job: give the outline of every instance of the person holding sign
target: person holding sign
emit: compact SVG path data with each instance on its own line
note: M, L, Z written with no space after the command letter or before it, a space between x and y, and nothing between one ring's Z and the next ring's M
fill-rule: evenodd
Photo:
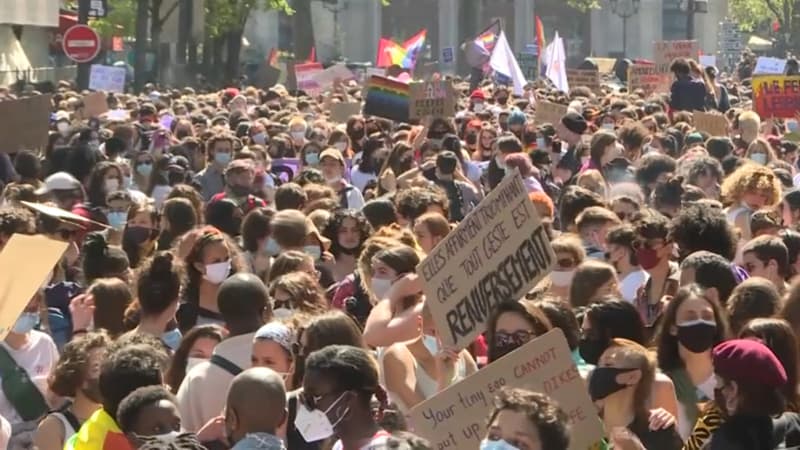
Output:
M553 400L543 394L521 389L503 388L495 399L495 406L489 417L489 425L486 436L480 444L480 450L565 450L569 448L570 436L567 415Z
M601 356L596 367L590 376L588 385L591 398L599 408L606 431L610 436L617 428L626 428L635 435L641 443L640 449L653 450L677 450L682 448L682 441L674 426L653 430L650 426L652 412L648 408L649 400L655 380L655 361L649 351L638 343L624 339L614 339L609 347Z
M405 414L417 404L477 371L477 367L471 355L465 350L458 352L442 347L429 309L423 306L420 322L420 337L410 342L397 343L388 348L383 355L381 368L385 378L385 386L392 401Z
M671 88L670 103L670 109L674 111L705 111L707 90L702 78L699 79L692 76L692 70L689 61L683 58L678 58L671 63L670 70L675 76L675 80L672 84Z

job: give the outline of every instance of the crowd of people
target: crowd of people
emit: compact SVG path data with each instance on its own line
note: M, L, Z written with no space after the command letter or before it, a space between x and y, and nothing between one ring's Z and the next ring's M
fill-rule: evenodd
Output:
M763 118L754 112L743 83L681 58L672 64L675 80L670 94L574 86L569 94L531 85L520 98L502 85L485 80L475 91L456 78L459 110L454 117L432 117L410 124L357 114L338 124L331 115L334 104L364 101L359 83L341 83L315 97L279 86L203 92L147 87L141 95L108 93L109 114L81 119L82 94L63 81L53 95L47 148L0 153L0 250L16 234L37 234L69 244L65 253L0 344L0 448L50 450L201 449L429 449L432 444L416 433L410 410L554 328L561 329L605 431L594 448L665 450L776 449L800 444L799 340L800 326L800 205L797 118ZM483 333L464 350L444 346L415 268L504 178L520 176L557 256L552 271L523 298L508 298L496 306ZM504 387L485 412L480 449L566 450L572 437L567 413L545 393ZM729 124L726 135L711 135L693 125L694 110L719 110ZM536 104L545 101L568 105L567 113L551 124L537 119ZM35 94L0 88L0 101Z

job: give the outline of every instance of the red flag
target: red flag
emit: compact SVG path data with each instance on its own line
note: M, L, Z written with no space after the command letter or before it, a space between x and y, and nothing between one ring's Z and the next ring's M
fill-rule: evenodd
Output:
M315 47L312 47L309 57L306 62L311 63L316 62L316 58Z
M267 60L269 66L276 67L277 69L278 65L278 53L277 49L273 47L271 50Z
M392 65L391 57L389 53L389 49L397 45L391 39L380 38L378 48L378 52L376 58L376 67L381 68L388 67Z

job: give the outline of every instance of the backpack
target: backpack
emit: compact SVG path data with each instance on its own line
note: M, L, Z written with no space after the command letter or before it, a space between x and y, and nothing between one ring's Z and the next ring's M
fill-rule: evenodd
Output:
M8 401L12 405L19 416L26 422L36 420L42 417L49 409L46 401L42 393L30 378L27 372L24 368L20 367L8 351L4 346L0 346L0 373L2 390Z
M354 186L350 185L346 185L339 193L339 197L340 205L341 208L347 209L349 208L348 197L349 192L353 189L354 189Z

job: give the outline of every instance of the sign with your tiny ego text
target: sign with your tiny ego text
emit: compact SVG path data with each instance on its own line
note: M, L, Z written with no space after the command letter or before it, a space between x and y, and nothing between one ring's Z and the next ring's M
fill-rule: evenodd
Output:
M569 449L574 450L584 450L593 446L603 438L603 430L595 407L591 401L586 387L573 360L562 329L554 329L519 348L413 408L410 413L410 421L415 433L429 440L435 449L475 449L486 434L486 421L492 410L495 397L503 387L524 389L545 394L555 401L568 417L571 429Z
M465 347L484 331L489 317L495 306L501 302L518 301L545 276L551 271L555 258L547 233L530 200L520 175L516 172L504 180L441 242L431 252L417 267L417 273L424 279L424 293L443 345L460 349Z

